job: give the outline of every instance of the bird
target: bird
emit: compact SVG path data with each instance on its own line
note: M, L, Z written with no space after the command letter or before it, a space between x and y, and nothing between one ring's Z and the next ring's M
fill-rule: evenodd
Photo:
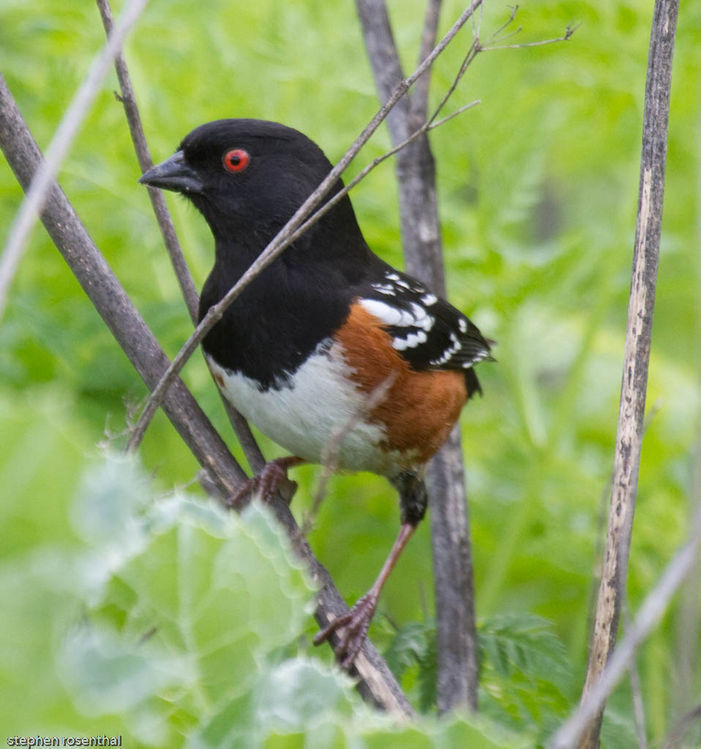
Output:
M222 393L243 416L291 454L271 461L241 489L270 498L292 467L304 463L323 463L334 446L333 467L348 472L369 471L387 478L399 494L400 531L373 586L347 613L331 621L313 640L317 645L337 635L336 653L342 666L349 669L363 645L383 586L426 511L428 499L424 477L427 463L449 436L467 400L482 390L473 366L491 358L492 341L484 337L473 322L420 281L384 262L366 243L347 194L248 284L202 341L205 358ZM200 211L213 234L215 261L200 295L199 319L226 294L333 168L319 146L299 131L278 122L235 117L202 124L187 135L171 157L143 173L140 183L182 194ZM331 188L328 199L344 188L340 178Z

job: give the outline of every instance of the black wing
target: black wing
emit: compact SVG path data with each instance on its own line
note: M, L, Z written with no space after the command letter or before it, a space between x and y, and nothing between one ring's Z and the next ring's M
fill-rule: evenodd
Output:
M374 280L365 285L358 300L370 313L380 319L392 338L394 348L417 370L465 370L471 391L480 388L471 370L474 364L486 360L492 360L490 346L493 342L485 338L471 321L450 304L429 291L426 287L414 278L386 266L386 270L379 280Z

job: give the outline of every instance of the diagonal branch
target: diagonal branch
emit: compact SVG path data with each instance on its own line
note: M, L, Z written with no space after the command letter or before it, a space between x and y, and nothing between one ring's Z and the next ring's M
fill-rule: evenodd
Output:
M219 303L211 307L194 332L183 346L154 390L140 417L130 440L129 449L134 449L138 444L147 426L161 402L164 393L204 337L221 318L228 307L240 294L244 288L288 247L294 232L320 203L353 159L413 84L434 62L480 5L483 0L473 0L469 7L464 11L426 59L419 65L412 75L397 84L386 102L378 111L337 164L258 257L234 286Z
M639 469L660 241L663 203L670 88L675 34L679 0L656 0L652 24L645 97L638 210L624 359L618 427L606 545L585 684L582 699L584 703L601 676L614 648L625 587ZM598 746L604 701L578 744L583 749L594 749Z
M49 234L88 296L145 383L152 389L169 365L168 359L92 240L57 183L51 179L41 218ZM232 496L246 476L183 383L178 378L166 394L163 404L164 411L206 472L221 497ZM41 154L19 111L2 75L0 75L0 146L22 187L26 190L42 162ZM358 688L365 700L404 719L413 715L413 710L386 664L370 642L366 640L353 672L358 681ZM325 568L317 560L302 535L285 501L276 496L270 505L289 536L293 549L307 565L312 577L320 587L315 616L321 626L347 613L348 609Z
M665 612L673 596L694 567L701 542L701 507L693 520L688 540L667 565L657 584L647 595L626 635L613 652L604 669L591 685L574 714L564 723L548 743L548 749L568 749L573 746L582 735L579 746L588 746L581 741L591 741L591 724L602 711L607 698L629 667L639 646L654 629Z

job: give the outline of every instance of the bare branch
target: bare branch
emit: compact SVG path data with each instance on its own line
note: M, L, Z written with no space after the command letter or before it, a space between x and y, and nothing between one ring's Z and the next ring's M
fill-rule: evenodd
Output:
M513 22L515 19L519 9L519 5L510 6L510 14L508 19L504 23L501 27L497 28L495 32L493 32L491 39L494 40L498 38ZM511 32L509 36L519 33L522 29L522 27L518 27L515 31Z
M648 749L646 727L645 712L640 677L635 657L632 657L628 671L633 704L633 713L638 744L638 749ZM626 632L630 631L631 626L629 613L627 605L624 605L623 611L624 615L624 624Z
M670 732L663 745L663 749L681 749L681 742L686 734L694 723L701 720L701 703L682 716Z
M421 39L420 51L418 58L419 64L428 55L435 44L440 16L442 0L428 0ZM419 120L425 120L427 115L430 83L430 71L417 80L411 99L411 107L414 117Z
M199 299L198 294L191 276L168 209L162 191L149 187L148 192L160 229L185 301L193 323L197 324ZM141 119L125 59L120 48L115 57L114 62L121 92L120 100L124 107L133 144L142 173L152 167L153 163L145 136ZM113 18L109 0L96 0L108 38L113 26Z
M439 713L455 707L475 710L477 706L477 643L474 610L474 590L463 462L459 431L455 428L449 440L430 464L427 475L435 588L437 655L437 700ZM436 292L445 295L445 282L438 214L434 163L426 133L426 109L420 100L417 105L412 100L387 121L394 148L409 140L408 148L399 152L396 167L399 194L402 240L407 270ZM385 100L402 74L384 0L356 0L366 45L380 99ZM435 120L478 50L473 16L473 39L459 72L429 121ZM430 81L427 74L423 79L427 90ZM413 129L420 137L411 137Z
M52 239L96 308L146 384L153 388L167 367L169 361L95 245L56 182L52 180L41 218ZM246 477L183 383L178 379L164 398L164 411L206 472L211 486L223 498L233 494ZM0 146L23 189L27 189L41 163L41 154L28 129L4 80L0 74ZM357 688L366 700L402 719L413 715L413 710L387 666L370 642L366 641L352 673L358 680ZM315 616L321 626L349 611L326 570L316 559L300 532L286 502L276 496L270 505L289 536L294 550L307 564L313 579L320 585Z
M398 81L403 80L404 75L384 0L356 0L356 9L362 26L366 49L373 68L373 72L380 101L388 100ZM411 112L411 104L408 98L403 98L388 116L387 123L393 143L397 143L407 137L411 130L409 123Z
M450 115L434 122L430 119L424 123L421 127L396 146L376 158L362 169L353 179L324 204L291 235L289 242L293 242L330 210L377 166L409 145L423 134L440 126L466 111L481 103L477 100L461 107Z
M94 59L87 74L66 111L47 150L45 160L33 180L12 226L0 263L0 319L6 305L8 292L30 233L46 200L54 178L80 127L122 43L146 5L147 0L129 0L113 32L102 49Z
M138 422L129 444L130 451L137 447L147 426L161 402L164 393L204 337L221 318L224 312L250 282L289 246L292 234L318 205L359 151L419 76L428 69L443 51L483 0L474 0L461 15L431 53L409 78L400 81L387 101L379 110L338 163L272 241L268 245L234 286L219 303L211 307L194 332L175 357L170 367L154 390Z
M569 749L575 745L582 734L590 728L590 723L601 710L608 696L629 668L636 651L640 645L654 629L666 610L672 597L693 568L701 541L701 509L698 510L692 526L689 539L668 564L656 586L648 593L632 625L622 640L613 652L605 668L588 690L574 714L565 722L548 743L549 749Z
M481 49L484 51L490 51L502 49L516 49L542 46L567 41L570 39L580 25L579 23L573 26L568 25L564 34L559 37L532 42L512 44L497 44L490 46L486 46ZM520 32L520 27L514 34Z
M656 0L652 26L646 87L638 210L624 359L618 427L606 545L587 673L582 699L585 704L593 704L589 697L604 670L615 644L622 601L624 597L641 449L661 229L672 62L679 0ZM579 745L583 749L594 749L598 746L602 715L602 699Z

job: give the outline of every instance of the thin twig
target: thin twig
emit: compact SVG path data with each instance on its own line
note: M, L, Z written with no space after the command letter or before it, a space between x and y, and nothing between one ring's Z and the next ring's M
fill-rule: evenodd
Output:
M512 24L515 19L519 9L519 4L510 7L510 13L508 19L504 22L502 26L497 28L492 34L491 39L494 40L498 38L500 34L508 28ZM520 32L521 28L520 26L516 31L510 33L510 35Z
M532 42L512 44L498 44L482 47L483 51L490 51L504 49L519 49L532 47L536 47L553 44L570 40L572 36L580 25L581 24L575 24L574 26L570 25L567 26L564 34L560 37Z
M128 447L131 451L138 446L147 426L161 402L164 393L204 337L221 318L228 307L239 295L248 284L252 281L289 246L293 233L321 201L356 155L384 120L395 105L422 73L426 71L443 51L483 0L473 0L469 7L464 11L428 57L419 66L409 78L402 80L395 88L392 94L336 165L238 281L220 302L210 308L193 333L177 354L168 370L152 393L135 429Z
M149 186L148 192L166 247L192 321L197 324L199 301L198 294L176 234L174 225L162 191ZM121 93L120 100L124 108L133 144L142 173L151 168L153 163L146 139L131 80L123 53L119 50L114 60ZM97 0L97 4L108 38L113 26L113 18L109 0Z
M701 508L693 520L689 538L685 544L675 555L666 567L656 586L650 591L644 600L632 625L613 652L604 670L592 685L575 712L560 728L551 739L548 744L549 749L569 749L575 745L592 720L601 710L608 696L629 668L639 646L650 634L666 611L671 599L687 576L693 569L701 538Z
M143 10L148 0L129 0L112 33L101 50L96 56L64 115L46 152L45 160L35 176L13 223L0 263L0 320L5 308L10 285L18 267L27 241L46 199L54 178L97 94L103 79L108 72L114 58L120 50L122 43Z
M590 696L605 669L615 645L621 607L624 597L641 451L661 229L672 62L679 0L656 0L652 24L646 85L638 207L620 403L606 546L582 702L591 705ZM599 742L604 694L580 743L581 749L597 749Z
M428 123L427 131L430 131L443 125L464 112L482 103L479 99L460 107L452 113L438 120Z
M635 657L632 656L628 671L633 704L633 713L638 743L638 749L648 749L646 727L645 712L640 677ZM628 607L626 602L623 608L625 632L629 631L631 625Z
M682 746L680 743L686 734L694 723L701 720L701 703L690 710L681 717L674 726L666 738L663 745L663 749L678 749Z
M148 186L148 192L157 221L187 308L193 323L197 324L199 313L199 296L185 259L163 192L159 189ZM115 57L115 66L121 90L120 100L123 105L133 144L142 173L148 170L153 164L127 65L121 50ZM239 412L228 402L217 388L234 431L253 472L257 472L265 465L265 460L247 422ZM113 25L113 18L109 0L96 0L107 35L111 33Z
M376 167L412 143L425 133L438 127L464 112L480 104L480 100L476 100L461 107L451 114L435 122L430 119L399 144L374 159L361 170L351 181L335 194L291 235L289 241L293 242L330 210Z

